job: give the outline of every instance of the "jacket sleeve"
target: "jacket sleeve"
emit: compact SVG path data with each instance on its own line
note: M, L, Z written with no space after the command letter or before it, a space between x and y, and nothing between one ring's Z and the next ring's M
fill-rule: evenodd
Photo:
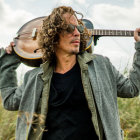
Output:
M17 82L16 69L19 65L20 64L20 60L18 56L14 53L10 54L10 55L6 53L4 49L0 49L0 90L3 103L4 108L8 110L18 110L19 105L22 94L23 85L22 85L19 87L17 87Z
M140 95L139 94L140 86L140 42L136 42L135 45L136 52L135 53L133 60L132 68L129 73L129 76L127 78L125 77L121 74L112 66L112 68L116 78L117 88L118 97L129 98L136 96Z

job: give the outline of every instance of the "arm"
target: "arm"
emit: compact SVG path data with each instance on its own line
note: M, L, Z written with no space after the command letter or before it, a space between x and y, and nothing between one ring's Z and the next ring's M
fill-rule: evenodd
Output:
M18 56L11 51L9 53L3 49L1 49L0 52L0 87L1 95L3 102L4 107L9 110L18 110L18 108L22 94L22 89L23 85L19 87L17 87L17 79L15 69L19 66L20 62L20 60Z
M137 28L134 33L134 38L136 42L135 45L136 52L134 56L132 69L131 70L129 74L129 77L128 78L124 78L113 66L113 71L115 72L117 85L118 96L120 97L124 97L124 98L126 97L128 98L132 97L137 96L139 95L140 87L140 36L138 36L138 32L140 32L140 28Z

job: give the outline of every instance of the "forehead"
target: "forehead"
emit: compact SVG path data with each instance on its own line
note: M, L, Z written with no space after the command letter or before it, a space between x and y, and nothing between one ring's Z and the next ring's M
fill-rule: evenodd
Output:
M78 21L76 17L75 16L68 13L64 13L66 14L63 14L63 16L68 24L78 24Z

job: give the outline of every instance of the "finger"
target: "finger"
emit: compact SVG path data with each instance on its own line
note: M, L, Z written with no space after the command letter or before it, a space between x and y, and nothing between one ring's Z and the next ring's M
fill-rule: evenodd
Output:
M9 46L5 48L6 51L9 55L11 52L11 48Z
M134 38L137 42L138 41L140 40L140 36L138 36L139 31L140 33L140 28L136 28L136 30L134 32Z
M14 42L10 42L11 47L14 47L15 45L15 43Z
M11 41L10 45L8 45L5 49L6 53L11 54L13 50L14 43L12 42Z
M5 49L5 50L7 54L10 54L10 52L7 46Z
M137 28L137 31L140 32L140 28Z

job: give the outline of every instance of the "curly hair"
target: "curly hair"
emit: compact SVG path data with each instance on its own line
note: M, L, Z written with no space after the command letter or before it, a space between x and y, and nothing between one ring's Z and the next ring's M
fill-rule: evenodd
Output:
M80 20L84 17L83 16L82 14L75 11L70 7L62 6L59 7L54 9L50 15L46 17L43 21L43 24L39 33L39 46L41 46L41 50L43 54L42 58L43 62L47 61L47 60L51 61L55 60L55 53L54 48L58 45L59 41L59 35L62 31L62 30L67 28L67 23L64 17L63 18L63 14L68 13L75 16L79 24L83 25L82 21ZM85 51L86 46L86 42L88 34L86 28L84 28L84 32L81 34L80 35L80 48L79 53L81 53ZM82 16L83 17L79 20L76 15L77 14L78 14Z

